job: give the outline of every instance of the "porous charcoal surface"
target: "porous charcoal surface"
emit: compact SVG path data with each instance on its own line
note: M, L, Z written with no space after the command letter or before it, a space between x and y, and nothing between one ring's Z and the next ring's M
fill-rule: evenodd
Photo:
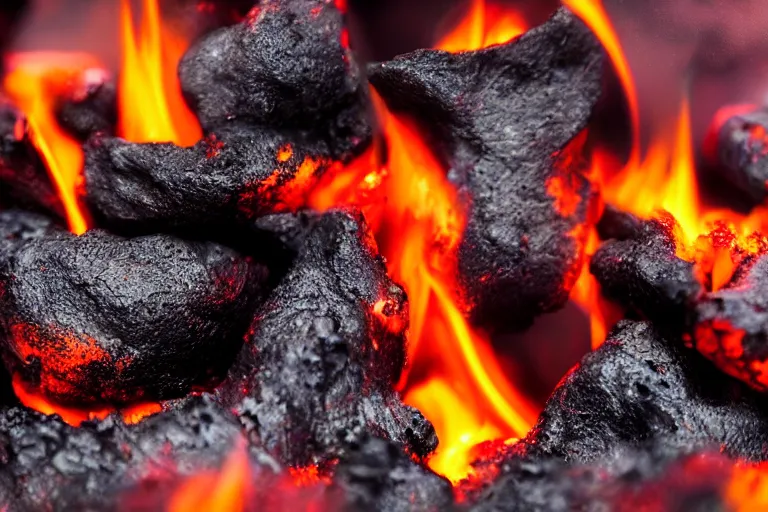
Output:
M693 350L686 348L677 340L666 340L647 322L621 321L599 349L587 355L563 380L548 401L539 419L521 446L530 457L555 457L578 463L594 461L619 446L633 446L645 441L664 437L667 446L687 449L716 446L729 456L763 461L768 440L768 403L763 396L750 390L740 382L723 374Z
M208 133L235 119L247 124L316 133L325 141L336 158L345 159L357 152L360 142L370 138L371 132L368 116L367 87L349 48L342 15L333 2L322 0L262 0L244 22L212 33L191 48L182 60L179 69L183 93Z
M133 426L127 426L113 416L95 424L87 422L78 428L67 425L56 416L46 416L24 408L10 408L0 411L0 444L4 462L0 470L0 501L9 506L9 512L32 510L116 510L121 491L147 477L161 487L165 480L220 467L223 461L236 447L241 431L238 421L231 413L205 398L190 398L179 404L177 408L154 415ZM257 447L251 447L249 456L255 467L260 467L265 471L279 471L277 464Z
M125 231L151 232L157 230L198 230L207 226L223 226L231 229L236 222L245 223L248 219L294 208L302 204L314 177L329 167L328 150L324 144L269 130L231 124L190 148L182 148L169 143L155 144L135 144L116 138L95 138L86 145L86 161L87 201L99 224Z
M723 370L761 391L768 391L768 256L764 256L758 258L751 267L735 277L727 287L708 293L697 302L692 320L693 337L696 348Z
M85 172L88 203L100 225L127 232L219 228L233 229L234 225L265 215L300 208L316 179L334 163L345 162L362 152L372 139L366 85L345 42L342 15L333 3L319 0L264 0L240 24L211 33L192 47L180 64L180 79L186 97L200 119L208 137L190 149L167 144L137 144L109 138L97 138L87 145Z
M46 168L31 141L26 116L5 99L0 97L0 207L9 208L18 208L37 211L56 216L59 220L65 218L63 207L55 188L48 175Z
M96 69L88 69L83 72L66 96L58 98L56 109L56 117L61 126L80 141L85 142L94 133L114 134L117 123L117 92L115 83L106 70Z
M519 512L535 510L562 512L574 510L593 511L616 510L661 510L665 511L720 510L726 507L725 490L734 462L712 450L699 453L687 453L669 449L662 445L643 446L641 450L619 448L588 464L569 464L559 459L547 458L538 460L518 459L508 462L502 475L488 488L473 500L472 512Z
M437 439L430 423L416 410L403 404L393 389L405 363L405 333L408 315L407 299L404 290L390 280L367 227L359 213L335 211L320 217L309 225L292 269L257 313L250 335L224 383L217 390L218 400L235 409L254 439L286 465L302 467L317 463L322 469L346 453L347 448L369 434L392 440L416 456L424 456L435 448Z
M690 309L695 301L704 291L694 272L694 264L677 257L674 233L675 222L670 215L646 221L641 221L630 215L613 210L607 210L599 226L601 235L616 237L603 243L591 259L590 270L599 283L604 296L626 308L661 325L678 329L683 328Z
M194 385L208 385L222 378L241 345L253 311L265 291L266 268L214 243L191 242L161 234L127 240L101 231L91 231L80 237L65 234L30 240L17 250L0 274L0 333L5 364L46 395L63 403L121 403L183 396Z
M51 219L40 214L19 210L0 211L0 268L4 267L15 253L25 244L32 240L53 236L57 233L63 233L63 229L57 226Z
M725 180L743 193L755 204L762 203L768 196L768 120L768 109L763 108L732 116L720 127L716 137L716 146L714 153L713 169Z
M336 509L348 511L378 511L407 512L448 511L454 508L453 490L449 481L415 462L396 445L378 438L371 438L350 449L345 458L336 469L333 482L329 490L331 495L340 493L340 499L336 500Z
M416 118L431 137L429 145L446 165L449 179L459 187L467 213L467 226L458 253L459 277L475 321L486 327L497 327L500 322L518 326L527 325L535 315L561 307L566 301L582 262L583 225L590 220L590 187L582 172L588 168L580 135L600 94L603 56L598 40L574 15L562 8L546 23L510 43L478 51L453 54L435 50L421 50L369 68L370 80L390 108Z

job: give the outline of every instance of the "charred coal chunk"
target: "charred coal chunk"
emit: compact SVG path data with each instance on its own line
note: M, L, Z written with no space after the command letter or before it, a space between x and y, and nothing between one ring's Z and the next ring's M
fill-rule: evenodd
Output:
M708 293L696 304L692 328L694 343L699 351L714 362L723 370L745 382L752 387L761 391L768 391L768 256L762 256L746 271L737 276L727 287Z
M765 445L768 440L768 404L763 397L718 370L693 350L685 348L679 341L663 339L650 323L622 321L600 348L588 355L563 380L547 403L538 421L522 445L530 456L553 456L580 463L595 460L618 446L633 445L651 439L666 437L668 445L689 448L716 445L726 454L751 460L765 460Z
M196 111L205 131L215 131L234 119L250 124L322 134L335 159L345 160L355 154L370 140L372 132L368 114L367 86L349 48L347 32L343 24L343 15L333 2L322 0L262 0L240 24L214 32L193 46L184 57L179 68L183 92L192 108Z
M66 130L83 143L94 133L114 134L117 123L117 93L115 83L107 71L95 68L83 70L65 96L57 98L56 115L58 121Z
M39 214L18 210L0 211L0 268L7 264L15 253L26 243L33 240L50 236L63 231L51 219Z
M450 482L415 462L396 445L378 438L370 438L350 450L345 458L337 467L332 485L328 490L331 495L341 495L338 507L341 510L400 511L424 512L435 510L448 511L453 509L453 492Z
M212 384L223 376L240 347L252 312L262 295L266 269L217 244L190 242L162 234L127 240L98 230L79 237L67 234L32 240L18 249L0 275L0 284L5 293L0 296L0 334L6 365L43 394L62 403L125 403L182 396L194 385Z
M172 485L177 477L220 467L229 454L236 449L242 433L237 420L233 415L205 398L197 397L186 400L175 409L157 414L131 427L112 417L98 423L87 422L78 428L67 425L56 416L47 416L22 408L11 408L0 411L0 440L5 462L0 471L0 489L10 510L114 510L120 503L122 491L140 481L151 480L156 488ZM276 463L256 447L251 447L248 458L257 466L277 471Z
M690 309L695 301L704 291L694 271L694 264L677 256L675 235L676 223L671 216L666 215L647 221L641 221L630 215L609 209L598 227L603 235L619 237L606 241L591 258L590 271L598 279L603 295L633 312L667 327L682 329Z
M725 489L735 463L713 450L696 453L685 453L652 446L641 449L618 449L589 464L569 464L560 459L550 458L539 460L518 459L507 463L506 472L490 487L474 500L473 512L505 512L537 510L561 511L580 510L633 510L642 509L672 511L701 510L720 510L727 507Z
M768 108L760 108L734 115L720 123L718 119L714 128L716 132L708 142L716 147L707 147L713 169L726 181L748 197L755 204L762 203L768 195Z
M369 433L395 442L412 454L423 456L435 449L437 442L432 425L416 410L403 404L393 389L405 362L405 330L407 326L407 301L404 291L390 280L370 234L359 212L334 211L319 218L308 229L293 268L257 313L250 336L217 395L224 404L237 410L252 436L286 465L303 467L312 463L324 467L345 454L348 447Z
M371 82L391 108L414 116L428 131L436 154L447 164L448 175L464 195L467 212L467 226L458 253L461 282L476 322L493 328L500 322L521 325L529 323L535 315L561 307L566 301L581 264L584 227L590 212L590 186L582 173L588 165L583 145L583 131L601 91L602 53L598 41L578 19L563 8L546 23L513 42L479 51L454 54L433 50L421 50L369 68Z
M49 177L45 166L31 141L26 117L7 100L0 98L0 206L7 208L21 208L53 215L60 219L65 219L63 206Z
M155 232L159 230L198 230L213 226L232 226L262 216L296 209L302 205L317 177L331 166L327 146L323 143L289 134L231 124L190 148L182 148L169 143L157 144L138 144L111 137L95 138L86 145L85 175L87 188L87 202L99 224L122 231L139 232Z

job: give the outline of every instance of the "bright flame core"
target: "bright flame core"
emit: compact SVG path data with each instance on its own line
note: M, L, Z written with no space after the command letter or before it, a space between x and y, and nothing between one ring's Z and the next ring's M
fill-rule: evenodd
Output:
M472 0L469 11L452 30L439 41L435 48L455 53L456 52L482 49L493 45L505 43L523 33L527 30L527 22L518 12L508 9L503 9L499 6L484 0Z
M122 0L121 7L122 52L123 60L119 86L119 136L134 142L172 142L182 146L190 146L202 139L202 132L196 116L189 110L182 97L177 70L178 63L189 45L188 41L176 34L162 21L157 0L143 0L143 12L139 32L135 30L130 0Z

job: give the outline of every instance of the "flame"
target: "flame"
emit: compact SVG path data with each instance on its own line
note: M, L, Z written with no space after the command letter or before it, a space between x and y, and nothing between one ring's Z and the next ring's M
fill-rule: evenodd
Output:
M191 146L201 139L202 133L198 120L183 101L176 67L190 43L163 24L157 0L143 0L143 15L138 35L134 27L130 0L121 0L121 13L122 67L119 86L119 136L134 142L172 142L182 146Z
M205 472L189 478L176 490L170 501L168 508L168 512L188 512L229 511L234 512L246 510L246 506L249 502L251 470L247 451L244 446L240 446L230 454L220 471Z
M724 500L730 510L737 512L747 512L755 510L768 510L768 462L759 464L739 464L735 466L730 478L725 487Z
M435 48L453 53L457 52L482 49L493 45L505 43L525 32L528 27L526 20L516 11L493 4L489 4L484 0L472 0L469 11L451 31L440 39Z
M99 63L92 55L76 53L44 52L14 53L7 60L8 73L4 80L4 90L12 100L27 116L31 140L45 163L49 174L65 209L70 230L76 234L82 234L88 229L87 214L78 201L78 190L83 181L82 172L84 158L80 144L62 130L56 121L55 108L57 99L71 90L79 76L89 69L101 67Z

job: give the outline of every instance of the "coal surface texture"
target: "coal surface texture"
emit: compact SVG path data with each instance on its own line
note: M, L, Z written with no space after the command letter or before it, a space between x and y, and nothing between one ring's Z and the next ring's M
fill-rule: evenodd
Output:
M123 490L140 482L152 481L153 487L161 486L181 475L188 475L219 468L227 456L235 450L242 433L238 422L232 414L205 398L191 398L178 405L176 409L159 413L133 426L126 425L114 416L96 424L87 422L78 428L67 425L56 416L46 416L24 408L10 408L0 411L0 445L3 455L3 464L0 468L0 501L9 506L9 512L33 510L117 510ZM256 447L250 447L249 456L255 467L261 467L265 472L278 465Z
M449 481L414 461L396 445L378 438L370 438L350 450L345 458L337 467L332 485L329 489L330 495L340 492L343 499L337 501L336 510L412 512L449 511L454 508L453 490Z
M95 68L90 68L81 73L64 96L57 98L56 117L60 125L72 135L82 142L86 141L92 134L99 133L114 135L117 125L117 91L115 82L107 71Z
M24 245L32 240L48 237L64 231L59 227L49 218L40 214L19 210L0 211L0 269L9 263L13 255Z
M580 20L563 8L547 22L510 43L478 51L455 54L434 50L421 50L369 67L370 80L390 108L414 117L425 129L431 147L447 167L449 178L464 196L467 224L458 255L460 281L474 320L484 327L526 326L536 314L557 309L565 303L579 271L583 254L584 225L590 217L590 187L582 172L588 168L581 135L601 92L603 53L597 40Z
M367 87L348 47L340 11L330 2L318 0L265 0L247 16L242 23L215 31L190 48L180 64L180 77L185 96L201 121L207 137L192 148L183 148L170 144L137 144L111 138L96 138L86 145L86 199L99 225L121 232L194 231L230 229L264 215L299 209L304 204L315 181L333 165L341 165L363 152L372 139Z
M695 346L700 352L713 361L723 370L761 391L768 391L768 256L763 255L747 270L741 272L725 287L707 294L696 304L692 330Z
M677 225L671 215L645 221L612 209L607 209L599 225L600 236L612 238L602 244L590 261L590 270L599 283L604 296L643 318L651 319L659 325L679 330L684 328L688 313L697 299L705 291L694 273L694 264L677 257L674 231Z
M64 209L53 184L49 178L45 165L31 141L29 133L27 120L23 113L4 98L0 97L0 208L18 208L37 211L61 219L65 218Z
M548 401L538 421L521 445L530 457L557 457L570 462L581 463L593 461L620 446L633 446L663 438L666 446L686 449L715 446L727 455L757 461L766 460L765 446L768 441L768 403L764 397L719 371L694 350L685 348L679 340L665 340L648 322L621 321L599 349L587 355L563 380Z
M749 112L732 116L720 127L716 137L716 146L713 157L712 167L723 179L741 192L755 204L762 203L768 196L768 120L768 108L760 108Z
M483 493L473 501L472 512L525 512L535 510L562 512L576 510L591 511L620 510L696 511L730 509L726 496L727 486L734 467L734 462L712 450L692 453L683 453L656 445L635 449L619 448L589 464L569 464L559 459L549 458L534 460L521 459L508 462L505 472Z
M285 465L303 467L312 464L323 470L346 453L347 448L370 434L391 440L416 456L424 456L435 448L437 441L433 427L417 410L403 404L393 388L401 373L405 360L405 333L408 315L407 299L404 290L390 280L368 229L359 212L333 211L320 217L308 227L292 269L257 313L250 335L224 383L217 390L218 400L236 410L253 438Z
M264 291L261 286L267 270L225 247L210 243L191 242L161 234L127 240L98 230L78 237L67 234L30 240L16 251L0 275L0 324L4 359L8 368L50 398L68 404L117 403L181 397L194 385L205 385L220 380L240 347L252 312Z

